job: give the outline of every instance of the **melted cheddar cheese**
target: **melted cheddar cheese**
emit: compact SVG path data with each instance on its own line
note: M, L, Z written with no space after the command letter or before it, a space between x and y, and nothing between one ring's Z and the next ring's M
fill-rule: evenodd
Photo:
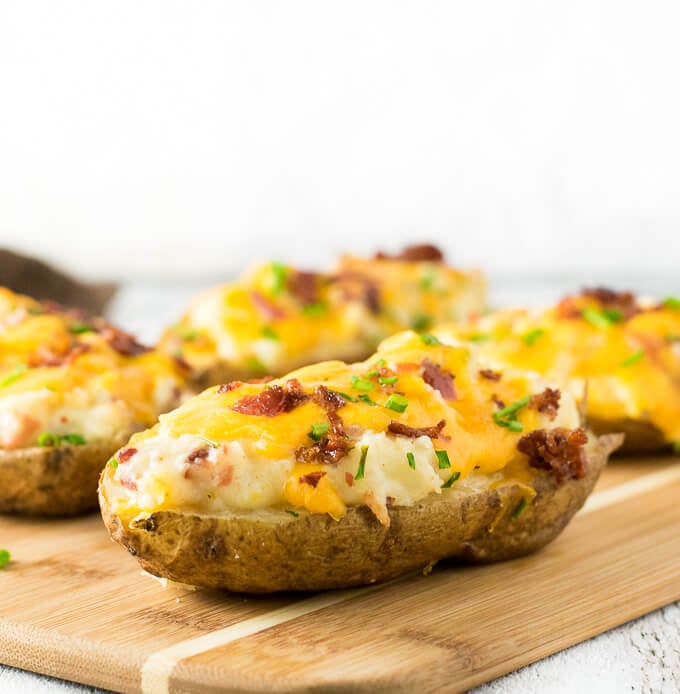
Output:
M45 304L0 287L0 450L68 442L81 444L96 440L111 439L153 424L159 413L178 405L178 395L184 376L178 365L165 354L143 348L130 337L98 319L89 322L76 312ZM120 353L121 346L116 337L133 341L135 355Z
M252 375L281 374L305 364L331 359L359 359L370 353L382 338L406 328L424 330L437 323L462 319L485 306L485 285L480 273L459 271L437 262L384 259L365 260L347 256L340 259L337 267L330 273L302 273L290 266L270 263L253 268L237 282L206 291L195 299L182 319L165 333L160 344L169 353L182 355L199 373L218 363L229 365L233 373Z
M349 365L336 361L307 366L269 384L244 383L230 389L213 387L161 417L156 427L133 436L120 461L107 469L103 479L104 493L117 512L126 516L166 509L184 509L216 513L229 510L300 509L341 518L347 506L368 505L380 519L387 517L386 504L411 505L432 494L467 485L491 484L509 475L529 490L534 472L516 446L520 436L538 428L579 427L579 416L573 399L564 395L554 419L528 405L517 408L513 429L499 424L495 417L501 402L508 405L544 391L545 383L536 376L509 370L489 375L487 362L479 359L474 348L451 339L446 345L426 335L407 331L384 341L368 361ZM314 397L322 387L339 395L342 403L338 410L348 448L339 460L307 459L304 454L329 432L330 417L324 404ZM304 392L302 402L276 415L244 413L244 404L265 396L267 389L284 387L296 381ZM430 433L411 436L391 430L398 427L431 428ZM453 390L441 388L428 374L433 369L453 385Z
M651 422L664 434L668 443L680 442L680 302L670 299L660 304L638 303L634 313L628 317L615 308L610 308L595 296L585 294L563 300L558 306L542 310L512 309L504 310L457 325L442 326L435 332L442 340L455 339L474 340L487 358L508 367L532 370L567 390L580 402L586 392L585 402L589 416L609 421L627 418Z

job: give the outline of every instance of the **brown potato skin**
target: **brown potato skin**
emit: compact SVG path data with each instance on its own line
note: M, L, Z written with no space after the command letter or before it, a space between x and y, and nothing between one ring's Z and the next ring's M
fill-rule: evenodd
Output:
M597 435L604 435L619 432L624 434L625 438L623 444L617 451L616 455L633 455L638 454L671 452L672 445L655 425L647 420L641 419L625 419L609 420L587 417L588 427Z
M26 515L65 516L81 514L95 509L97 505L97 482L102 469L108 460L129 438L129 432L110 441L89 443L81 446L37 447L0 451L0 512Z
M533 482L538 496L515 520L511 516L523 496L517 484L511 483L475 494L453 488L410 507L390 507L391 526L385 529L366 506L351 508L339 523L327 515L300 512L298 519L283 511L229 513L215 516L168 510L125 520L112 512L100 485L100 501L103 517L113 539L138 558L143 568L153 574L184 583L239 592L262 593L343 588L388 580L443 558L454 557L473 562L487 562L508 559L530 553L554 539L586 500L607 460L609 453L621 443L621 436L592 437L587 447L588 469L586 477L558 485L550 472L541 471ZM487 529L496 521L493 533Z

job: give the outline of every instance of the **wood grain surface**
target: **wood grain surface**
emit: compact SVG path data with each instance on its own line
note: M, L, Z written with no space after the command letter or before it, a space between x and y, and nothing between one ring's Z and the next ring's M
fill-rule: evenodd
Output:
M301 596L247 597L162 584L142 574L135 560L110 541L98 515L73 520L39 521L0 517L0 546L11 549L14 561L0 575L0 663L114 690L159 692L426 691L460 691L516 669L680 598L680 541L680 466L677 459L667 459L615 462L609 466L588 504L554 543L532 557L477 568L442 561L429 576L411 575L386 585Z

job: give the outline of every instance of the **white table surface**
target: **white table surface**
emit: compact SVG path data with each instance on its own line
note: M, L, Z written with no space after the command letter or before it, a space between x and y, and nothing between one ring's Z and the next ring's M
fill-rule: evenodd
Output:
M475 694L494 694L534 692L564 694L576 692L597 692L607 694L617 692L672 694L680 691L680 601L475 689ZM120 292L111 309L112 318L150 341L156 337L161 326L171 321L179 314L195 287L140 287L127 287ZM0 693L25 694L78 694L101 691L93 688L38 675L0 665ZM495 304L512 304L527 301L534 303L552 300L569 288L576 288L584 283L576 280L553 277L519 287L511 283L497 285L491 295ZM677 278L648 278L634 283L637 289L660 294L680 294ZM611 284L623 288L626 278L613 277ZM517 616L521 621L521 605Z

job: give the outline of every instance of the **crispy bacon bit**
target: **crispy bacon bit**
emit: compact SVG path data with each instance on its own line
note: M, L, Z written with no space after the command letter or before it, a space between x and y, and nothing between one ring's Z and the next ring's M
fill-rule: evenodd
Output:
M334 277L329 278L329 282L338 282L345 301L353 301L358 300L363 302L372 313L377 315L380 311L380 298L379 287L372 278L358 272L352 271L345 271Z
M66 352L62 353L57 353L49 347L42 345L29 357L28 362L31 367L57 367L72 364L77 358L91 349L90 344L78 342L74 342Z
M506 406L505 402L499 398L499 396L495 393L493 393L491 397L492 402L496 405L499 410L504 409Z
M186 372L190 372L192 370L190 364L179 354L173 354L172 357L176 366L180 369Z
M536 430L521 437L517 444L518 450L528 456L530 466L535 468L548 470L554 473L559 484L571 479L580 479L586 475L587 467L584 446L588 440L586 432L581 428L571 429L558 428L551 430Z
M207 458L209 454L209 448L200 448L191 452L187 457L187 462L191 464L201 464L205 458Z
M56 314L60 314L76 322L87 322L88 318L87 314L82 309L75 307L65 305L49 299L43 299L40 303L43 313L51 315Z
M126 356L135 356L150 351L150 348L138 342L134 336L126 332L102 319L98 318L93 323L93 327L112 348L120 354Z
M440 420L435 426L429 427L414 428L400 422L392 420L388 426L388 431L394 434L411 438L417 438L423 436L427 436L432 439L439 438L443 429L446 425L446 420Z
M392 255L379 251L373 256L377 260L394 260L422 262L428 261L431 262L443 262L445 256L438 247L430 244L419 244L415 245L406 246L400 253Z
M347 486L352 487L354 484L354 477L351 472L346 472L345 475L345 481L347 485Z
M425 358L422 363L422 376L424 381L430 386L441 394L444 399L449 400L456 400L457 396L454 385L454 375L444 369L438 364Z
M138 451L136 448L132 447L122 449L117 455L116 458L119 464L124 464L128 462Z
M224 394L240 387L244 384L242 381L235 380L225 384L222 384L218 387L217 394Z
M376 517L380 524L387 528L390 526L390 517L385 502L379 499L374 490L369 490L364 495L364 502Z
M559 389L546 388L542 393L533 395L527 406L536 410L541 413L546 414L552 421L557 416L561 394Z
M299 482L303 484L307 484L315 488L316 488L320 481L327 473L323 471L315 471L304 475L299 478Z
M309 396L302 388L300 382L296 379L289 379L284 386L275 385L265 389L256 395L245 396L239 400L232 406L233 410L242 414L273 417L291 411L308 400Z
M228 486L232 483L234 474L234 465L228 465L225 470L219 473L217 477L217 486Z
M135 491L137 490L137 485L135 481L130 479L125 479L125 478L120 480L120 484L124 487L130 490Z
M636 299L633 293L629 291L621 292L602 287L587 288L582 291L583 296L595 299L602 304L603 308L617 310L621 312L626 320L641 312L641 308L637 304Z
M289 291L299 300L302 305L307 305L315 303L318 299L318 291L320 282L324 276L318 273L305 271L296 271L291 274L287 282Z
M500 373L488 368L486 368L479 371L479 375L483 378L496 382L500 381L502 377L501 371Z
M345 399L338 393L320 385L315 390L311 400L324 409L327 415L330 425L328 433L317 442L307 447L300 447L296 450L295 454L297 462L321 462L331 464L336 464L351 449L352 445L346 434L342 418L336 412L347 403Z
M273 320L280 319L285 317L285 311L270 300L257 290L252 290L250 293L251 298L255 306L264 319Z

